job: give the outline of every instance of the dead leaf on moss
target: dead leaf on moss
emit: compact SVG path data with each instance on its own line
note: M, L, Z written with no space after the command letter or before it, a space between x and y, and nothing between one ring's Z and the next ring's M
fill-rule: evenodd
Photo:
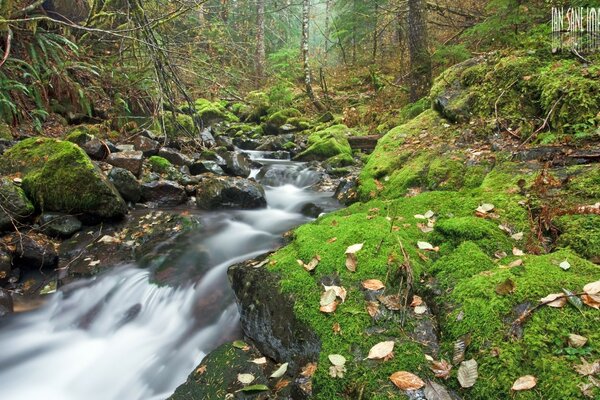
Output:
M309 378L313 376L317 369L317 364L315 363L308 363L303 367L301 372L300 375L306 378Z
M385 288L385 285L380 280L374 279L368 279L370 280L366 280L361 283L363 287L364 288L368 290L375 291L377 291Z
M588 341L589 340L585 337L580 335L574 334L569 334L568 339L568 343L570 347L576 348L580 348L584 346Z
M416 390L420 389L425 386L425 382L420 378L416 375L406 371L398 371L391 375L390 379L395 386L402 390Z
M337 322L336 322L332 325L332 329L333 333L337 335L341 333L341 327L339 323Z
M413 307L419 306L423 304L423 301L421 297L416 295L414 295L411 303L410 306Z
M338 305L337 301L334 301L334 302L325 306L321 306L319 310L324 313L332 313L336 310Z
M437 361L433 361L431 364L430 368L431 370L437 378L448 379L450 375L450 373L452 369L452 365L448 362L442 359L443 360Z
M583 358L581 358L581 362L583 363L574 367L577 372L581 375L586 376L592 376L600 373L600 360L598 360L594 361L596 362L590 363L586 360Z
M331 304L335 301L337 296L335 290L331 289L329 289L322 293L320 300L320 305L323 306L327 306Z
M424 393L426 400L451 400L453 399L450 395L445 387L433 381L428 380L426 385L424 389Z
M512 294L514 291L516 287L515 283L509 278L508 277L505 281L496 286L495 291L498 295L504 296L505 295Z
M357 260L356 253L362 249L364 244L365 243L360 243L348 247L345 252L346 256L346 266L349 271L354 272L356 271L357 264Z
M526 375L517 379L514 383L511 389L511 390L516 391L530 390L531 389L536 386L537 382L537 378L534 376L530 375Z
M392 311L397 311L402 309L401 299L399 295L389 295L387 296L378 296L377 299L387 308Z
M481 204L476 210L476 212L482 214L486 214L494 210L495 208L496 207L492 204L484 203L485 204Z
M371 348L367 357L369 359L385 359L389 357L392 353L395 345L395 341L386 341L378 343Z
M379 303L370 301L368 303L367 301L366 307L368 314L373 318L375 318L379 312Z
M342 303L346 301L347 292L345 288L344 287L336 286L324 286L324 290L326 291L333 290L336 296L337 297L341 299Z
M512 251L513 255L516 256L524 256L525 254L522 250L515 247L514 247Z
M600 302L595 301L593 297L589 295L585 294L581 296L581 297L584 304L595 309L596 309L600 310Z
M561 308L565 306L567 302L567 300L564 294L562 293L553 293L555 294L550 294L544 298L540 299L540 303L547 303L546 305L550 307L557 308Z
M477 362L473 359L461 362L461 364L458 370L458 380L462 388L467 388L472 387L476 383L478 376L478 366Z

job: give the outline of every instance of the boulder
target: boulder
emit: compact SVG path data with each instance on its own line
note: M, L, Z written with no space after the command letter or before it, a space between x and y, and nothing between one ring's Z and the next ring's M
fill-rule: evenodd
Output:
M108 176L109 180L116 188L125 200L135 203L139 202L141 195L141 187L135 176L129 171L125 169L117 167L113 167Z
M108 163L116 167L123 168L129 171L138 178L141 175L143 163L143 151L123 151L116 153L110 154L107 160Z
M26 194L39 209L46 212L51 211L73 214L83 214L100 218L119 218L125 215L127 211L127 206L116 189L78 146L70 142L47 138L31 138L23 141L13 147L0 158L0 173L7 174L20 173L23 177L23 188Z
M192 164L193 160L189 158L189 157L174 149L164 147L166 148L161 148L158 154L161 157L169 161L171 164L179 166L187 165L188 166Z
M265 151L279 151L288 149L294 145L294 134L286 134L284 135L266 137L263 142L256 150Z
M69 238L82 228L82 223L75 216L59 213L53 213L49 212L41 215L38 221L38 223L43 232L50 236L64 238Z
M8 242L16 249L13 255L14 265L22 268L31 270L52 269L58 265L59 257L52 243L44 235L22 235L12 234Z
M207 128L201 131L199 136L200 140L205 147L210 148L214 147L216 145L216 141L214 137L209 128Z
M180 205L186 202L187 198L186 192L184 187L175 182L166 180L160 180L143 184L141 189L142 191L142 198L146 201L154 203L158 205L167 207Z
M6 315L10 314L14 312L14 308L13 301L11 294L7 290L0 288L0 318L1 318Z
M10 254L2 249L0 249L0 284L7 282L11 274L12 268L12 258Z
M162 145L157 141L142 135L138 135L133 141L134 148L138 151L142 151L144 156L147 157L157 155Z
M96 138L92 138L92 139L80 145L80 146L86 153L89 157L95 160L103 160L107 157L109 153L109 149L107 145L106 145L100 140Z
M308 148L295 158L299 161L323 161L332 157L340 155L352 156L352 150L346 137L352 132L346 125L335 125L310 135L308 142Z
M233 144L238 148L244 150L254 150L258 148L261 144L261 141L257 139L253 139L245 137L239 137L233 139Z
M0 231L10 230L13 229L13 220L21 220L28 217L34 212L34 208L22 189L14 184L9 178L0 178Z
M190 175L191 174L195 176L207 173L212 173L216 175L225 175L225 173L221 167L214 161L198 161L189 166Z
M249 176L251 172L251 168L248 156L242 153L234 152L228 152L222 154L222 155L226 162L226 166L223 166L223 170L227 173L231 175L245 178Z
M261 353L279 362L289 362L289 373L294 374L302 367L309 363L318 360L321 347L320 339L306 324L296 318L294 308L295 300L291 296L282 294L277 276L262 268L253 268L245 264L240 264L229 267L228 276L237 300L242 328L245 335L252 339Z
M223 209L253 209L265 207L267 204L263 187L255 181L236 177L219 177L212 174L202 176L197 191L196 198L197 206L202 209L208 210Z

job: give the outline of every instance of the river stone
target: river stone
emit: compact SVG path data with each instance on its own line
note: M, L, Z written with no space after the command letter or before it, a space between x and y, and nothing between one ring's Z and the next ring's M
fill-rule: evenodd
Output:
M43 239L36 237L35 239L29 236L23 235L11 234L10 243L14 246L13 261L15 266L22 267L30 270L53 269L58 265L59 257L54 247L47 239Z
M222 167L224 171L233 176L243 177L244 178L249 176L251 172L250 162L247 155L241 153L235 152L227 152L222 155L226 162L226 166Z
M142 151L145 157L149 157L155 155L157 155L162 145L157 141L142 135L138 135L133 141L134 148L138 151Z
M261 353L279 362L289 362L289 372L295 375L305 364L318 361L321 348L321 343L316 333L308 328L307 324L296 319L294 309L295 299L290 295L281 294L279 278L264 268L253 268L245 264L238 264L230 267L228 271L229 279L237 300L243 333L248 337L252 339Z
M43 231L50 236L65 238L69 238L82 228L82 223L75 217L70 215L58 213L45 213L40 216L38 223Z
M100 140L94 137L90 140L83 143L79 145L86 153L89 157L95 160L103 160L109 155L109 150L107 146Z
M143 163L143 152L133 150L135 151L123 151L116 153L110 154L107 160L108 163L116 167L123 168L129 171L138 178L141 175Z
M224 135L221 135L216 138L216 146L221 147L223 147L230 151L234 150L233 140L229 137Z
M14 308L13 301L11 294L7 290L0 288L0 318L6 315L10 314L14 312Z
M187 199L185 188L177 183L172 181L162 180L142 184L142 198L147 201L154 203L159 206L163 206L167 207L172 206L176 206L185 203Z
M26 196L24 191L13 183L9 178L0 178L0 232L14 229L12 222L13 220L21 220L28 217L34 212L34 208L32 204Z
M214 147L216 145L216 141L214 137L209 128L207 128L201 131L199 136L202 143L205 147L210 148Z
M255 150L264 151L277 151L286 150L287 144L291 142L292 144L294 141L294 134L283 134L285 135L273 136L269 136L265 137L264 142Z
M221 167L214 161L198 161L189 166L190 174L195 176L208 173L212 173L216 175L225 175L225 173Z
M129 171L125 169L117 167L113 167L108 176L109 180L116 188L125 200L135 203L139 202L141 195L141 187L135 176Z
M347 179L342 179L339 184L334 194L334 198L344 205L350 205L358 200L358 188L357 177Z
M261 141L258 140L245 137L237 137L233 139L233 144L240 149L245 150L254 150L258 148L261 144Z
M193 160L187 156L176 150L171 148L161 148L158 154L159 156L164 158L168 160L172 164L178 166L184 166L184 165L188 166L192 164Z
M228 209L253 209L266 207L267 204L263 187L255 181L236 177L219 177L212 174L203 175L197 188L196 201L198 207L205 210Z
M6 283L11 275L12 267L12 259L11 255L4 250L0 249L0 283Z

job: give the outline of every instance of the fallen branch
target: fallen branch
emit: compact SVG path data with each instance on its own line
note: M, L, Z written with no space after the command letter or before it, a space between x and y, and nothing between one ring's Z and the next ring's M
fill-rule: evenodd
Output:
M0 67L2 67L8 59L8 58L10 54L13 35L12 29L8 28L8 31L6 41L4 56L0 62Z

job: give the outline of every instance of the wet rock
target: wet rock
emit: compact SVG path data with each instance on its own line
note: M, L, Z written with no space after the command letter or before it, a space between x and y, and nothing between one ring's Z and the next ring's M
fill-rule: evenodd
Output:
M348 205L353 203L357 201L358 197L358 188L357 179L358 178L354 177L349 179L342 179L339 184L335 192L334 197L343 204Z
M52 213L48 212L41 215L38 222L43 231L50 236L64 238L69 238L82 228L82 223L75 216L59 213Z
M188 166L192 164L193 160L187 156L180 152L174 149L170 148L161 148L158 154L161 158L162 157L170 162L174 165L181 166L186 165Z
M312 218L316 218L324 211L322 207L320 207L313 203L306 203L301 209L301 213L306 216Z
M0 288L0 318L6 315L10 314L14 312L14 307L13 300L11 295L7 290Z
M15 249L13 256L14 265L26 269L35 270L55 268L58 264L58 255L54 248L53 244L46 238L41 235L31 236L33 235L21 235L13 234L10 239L10 243Z
M157 155L162 145L157 141L145 136L139 135L133 140L134 149L138 151L142 151L145 157L149 157L155 155Z
M185 203L187 199L185 188L174 181L161 180L142 184L142 198L146 201L154 203L160 206L176 206Z
M10 277L12 269L12 258L10 254L4 250L0 249L0 284L6 283Z
M286 134L288 135L270 136L265 138L263 142L256 150L265 151L278 151L285 150L294 143L294 135L290 134Z
M114 153L109 155L107 162L113 166L125 169L131 172L134 176L138 177L141 175L143 163L143 154L141 151L137 151L122 151L118 153Z
M120 144L116 146L119 153L120 152L128 152L135 151L135 149L134 145L130 144Z
M230 151L234 150L233 140L230 137L222 135L216 138L216 146L221 147L223 147Z
M202 130L199 135L200 139L200 140L205 147L211 148L215 146L216 145L216 141L214 137L209 128Z
M89 157L95 160L102 160L106 158L109 154L109 150L107 146L100 140L96 138L92 138L92 139L83 143L79 145L86 153Z
M223 209L253 209L266 207L266 202L265 193L263 187L255 181L251 180L233 177L220 177L210 174L211 175L202 176L197 189L196 200L197 206L202 209L208 210Z
M125 169L117 167L113 167L108 176L109 180L116 188L125 200L135 203L139 202L141 195L141 187L135 176L129 171Z
M241 323L244 334L253 340L261 353L279 362L289 362L289 372L294 375L303 366L311 362L318 360L321 347L321 343L315 332L308 328L306 324L296 319L294 311L294 300L292 296L281 294L279 281L277 277L263 268L253 268L245 264L238 264L229 268L228 275L236 297L241 316Z
M198 161L189 166L190 174L195 176L208 173L212 173L216 175L225 175L225 173L221 167L214 161Z
M233 144L240 149L245 150L254 150L258 148L261 144L260 140L247 138L246 137L243 137L239 138L234 138L233 140Z
M14 229L12 220L22 220L28 217L34 212L34 208L22 189L14 184L9 178L0 178L0 231L10 230Z
M245 154L234 152L228 152L222 155L226 162L226 165L222 167L225 172L231 175L241 177L247 177L250 175L251 171L250 163L248 158Z

